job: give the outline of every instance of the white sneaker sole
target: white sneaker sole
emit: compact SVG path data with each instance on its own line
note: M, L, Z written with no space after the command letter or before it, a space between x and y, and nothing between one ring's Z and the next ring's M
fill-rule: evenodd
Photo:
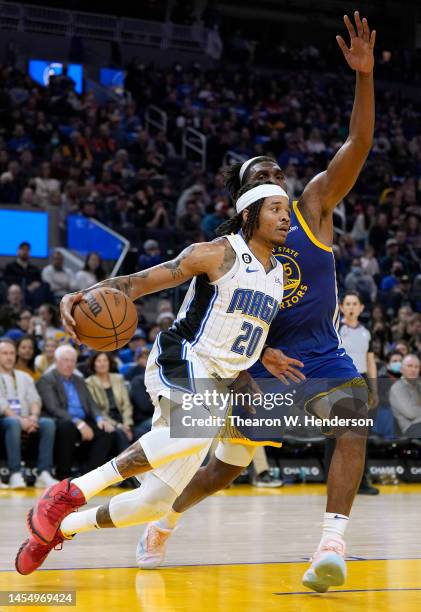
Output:
M312 567L306 571L303 577L302 584L307 587L317 592L323 593L327 591L330 586L341 586L346 581L346 565L344 559L335 553L331 553L323 557L323 559L318 562L313 563Z

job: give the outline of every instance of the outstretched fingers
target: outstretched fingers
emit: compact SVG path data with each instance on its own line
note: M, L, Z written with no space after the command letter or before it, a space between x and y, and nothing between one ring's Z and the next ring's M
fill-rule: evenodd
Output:
M346 15L344 15L344 22L350 36L351 40L357 36L353 25L348 16Z
M336 38L337 41L339 46L341 49L345 57L349 52L349 49L346 44L344 40L341 36L337 35Z
M354 14L354 18L357 29L358 35L359 37L363 37L364 31L364 27L363 22L362 22L358 11L355 11Z
M370 38L370 31L367 19L365 18L364 17L362 22L363 28L363 39L366 41L364 42L369 42Z

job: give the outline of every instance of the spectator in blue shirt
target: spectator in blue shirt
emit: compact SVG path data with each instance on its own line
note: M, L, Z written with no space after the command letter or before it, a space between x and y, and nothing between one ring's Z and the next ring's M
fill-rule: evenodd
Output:
M222 223L228 219L227 212L227 204L223 201L218 201L215 206L214 212L206 215L203 219L202 224L202 229L205 235L206 240L213 240L215 237L215 231Z
M145 241L143 246L144 254L140 255L138 261L140 270L148 269L149 268L162 263L163 262L163 258L159 244L155 239L149 239Z
M7 145L7 149L12 152L19 153L25 150L33 150L34 146L32 141L30 137L25 134L24 126L18 123L15 128L13 137L8 141Z
M72 460L76 444L80 443L87 448L87 468L91 470L106 462L109 457L114 440L113 428L101 415L101 410L93 399L83 378L74 374L76 366L77 356L76 350L69 345L62 345L55 350L56 369L42 376L37 384L39 392L43 402L43 407L46 414L55 418L56 422L56 457L57 475L60 480L67 477L71 474Z

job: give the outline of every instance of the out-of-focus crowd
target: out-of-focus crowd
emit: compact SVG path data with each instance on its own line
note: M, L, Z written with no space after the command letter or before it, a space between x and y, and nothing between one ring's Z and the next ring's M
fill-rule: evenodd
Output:
M101 106L92 94L76 95L72 80L65 74L51 79L49 88L41 88L13 67L0 67L0 205L28 206L56 212L60 224L62 245L66 247L66 220L73 213L96 219L128 238L136 255L124 265L126 273L160 263L191 242L212 239L218 226L234 212L220 170L229 155L245 158L261 154L275 156L285 173L289 196L297 198L314 175L323 170L346 138L353 98L353 81L320 73L270 74L246 68L203 70L198 65L159 70L135 61L128 67L125 98ZM127 444L150 417L151 407L141 382L148 351L158 332L172 324L178 304L172 293L151 312L139 303L139 328L128 348L115 356L95 355L88 368L89 354L71 352L56 311L63 293L86 287L105 277L108 270L97 253L88 253L84 268L76 273L67 268L60 249L51 253L50 263L41 270L30 259L30 245L24 235L15 259L0 272L0 325L8 358L16 350L16 369L37 384L27 407L20 406L23 431L31 432L42 420L31 422L32 406L42 406L55 425L55 435L71 437L70 431L92 441L92 466L110 452L109 444ZM421 353L421 193L421 103L404 99L402 93L392 88L377 93L375 138L370 156L355 187L335 211L335 253L339 291L358 290L366 306L362 320L370 330L381 375L399 377L397 362L407 353ZM194 127L207 137L205 170L197 160L181 158L181 143L185 127ZM167 131L146 131L145 113L149 104L158 105L167 115ZM82 374L89 374L86 385L76 371L73 388L60 373L62 361L76 365ZM64 399L71 408L69 417L53 413ZM60 477L69 470L69 455L60 459ZM97 402L86 404L81 399L87 387ZM122 379L114 371L117 366L121 376L131 378L128 396ZM44 456L41 472L51 473ZM18 384L20 375L8 379L8 385ZM128 408L117 419L120 403ZM134 408L129 410L130 395Z

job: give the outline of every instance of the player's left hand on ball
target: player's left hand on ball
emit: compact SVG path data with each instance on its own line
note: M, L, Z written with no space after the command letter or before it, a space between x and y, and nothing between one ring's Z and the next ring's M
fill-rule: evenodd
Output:
M70 335L73 340L78 344L81 344L76 334L75 328L76 324L72 314L73 309L76 303L80 302L83 297L83 293L81 292L64 295L60 303L60 313L64 329L66 333Z
M341 35L336 36L337 41L349 66L356 71L367 74L372 72L374 65L374 48L376 36L376 32L374 29L370 34L370 29L366 18L361 19L358 11L355 11L354 16L356 30L348 16L344 15L344 21L350 37L350 49Z
M289 385L289 380L298 383L305 380L306 378L302 372L298 368L304 367L304 364L299 360L291 358L286 355L279 349L274 349L269 347L263 352L262 362L266 369L273 375L281 380L284 384Z

